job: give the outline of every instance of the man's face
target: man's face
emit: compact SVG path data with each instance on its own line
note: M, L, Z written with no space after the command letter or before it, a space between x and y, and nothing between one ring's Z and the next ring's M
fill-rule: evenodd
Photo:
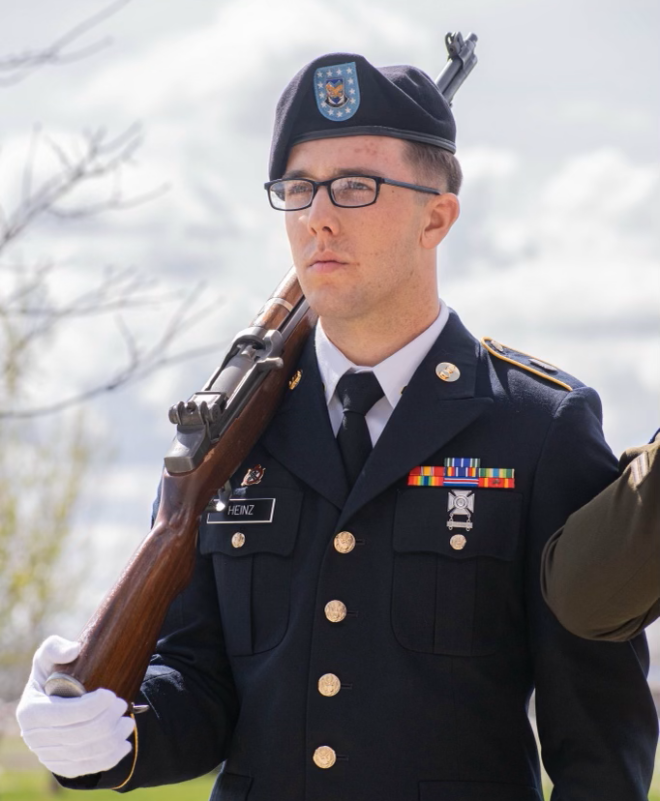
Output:
M404 188L381 185L377 203L363 208L340 208L332 205L326 187L319 189L311 207L300 211L285 212L287 233L298 278L311 307L324 319L368 318L381 314L388 314L399 302L410 303L422 284L428 283L429 262L428 253L419 242L424 225L426 196ZM292 148L284 177L302 177L320 181L349 174L373 175L418 184L414 170L405 157L405 143L395 138L375 136L355 136L316 140L299 144Z

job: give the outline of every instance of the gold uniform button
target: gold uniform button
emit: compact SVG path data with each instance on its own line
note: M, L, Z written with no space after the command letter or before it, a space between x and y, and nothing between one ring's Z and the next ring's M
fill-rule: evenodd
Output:
M337 758L335 750L328 746L320 746L314 751L313 760L316 766L322 769L330 769L335 763Z
M241 548L245 543L246 539L245 535L241 532L235 532L231 539L231 543L234 548Z
M355 548L356 540L353 534L347 531L342 531L337 534L334 539L334 547L336 551L342 554L346 554L350 552Z
M339 678L334 674L328 673L321 676L318 681L318 690L320 694L326 697L331 697L337 695L342 687Z
M347 615L347 608L345 604L338 600L332 600L326 604L324 610L326 618L331 622L336 623L343 621Z
M461 550L466 546L467 540L465 536L459 534L451 537L450 542L451 547L456 550Z

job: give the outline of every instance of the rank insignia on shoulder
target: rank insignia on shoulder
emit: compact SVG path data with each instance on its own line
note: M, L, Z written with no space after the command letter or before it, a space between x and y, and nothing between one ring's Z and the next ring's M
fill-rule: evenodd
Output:
M494 489L515 489L515 470L511 468L480 468L480 459L470 458L446 458L444 467L428 466L421 466L413 468L408 475L407 486L442 486L475 487Z
M507 362L563 388L568 391L572 391L574 387L566 381L570 381L576 385L580 385L574 379L553 365L524 352L516 350L497 341L490 337L482 337L481 343L491 355L500 360Z
M260 465L256 465L248 470L240 486L252 486L260 483L264 476L265 472L265 468Z

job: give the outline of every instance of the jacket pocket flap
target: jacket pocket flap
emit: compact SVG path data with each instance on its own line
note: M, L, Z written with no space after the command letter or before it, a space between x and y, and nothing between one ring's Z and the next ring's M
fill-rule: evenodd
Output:
M458 495L454 489L443 487L407 487L399 491L396 504L393 546L395 551L401 553L429 552L454 559L462 560L480 556L485 556L508 561L514 558L519 533L521 517L522 495L511 490L474 489Z
M241 801L247 801L249 790L253 780L249 777L228 773L224 771L218 776L213 792L209 801Z
M296 540L303 496L301 491L290 488L258 487L249 487L240 497L232 497L222 512L204 512L199 531L199 548L202 555L219 553L231 557L240 558L259 553L265 553L286 556L292 553Z

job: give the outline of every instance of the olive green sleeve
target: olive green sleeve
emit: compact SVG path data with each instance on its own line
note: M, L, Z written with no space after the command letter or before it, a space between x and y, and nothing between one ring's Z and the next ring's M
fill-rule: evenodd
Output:
M654 443L627 451L621 456L621 476L587 504L569 517L566 523L548 542L543 555L541 575L542 590L546 601L561 623L572 633L591 639L624 640L631 638L660 615L660 456L660 437Z

